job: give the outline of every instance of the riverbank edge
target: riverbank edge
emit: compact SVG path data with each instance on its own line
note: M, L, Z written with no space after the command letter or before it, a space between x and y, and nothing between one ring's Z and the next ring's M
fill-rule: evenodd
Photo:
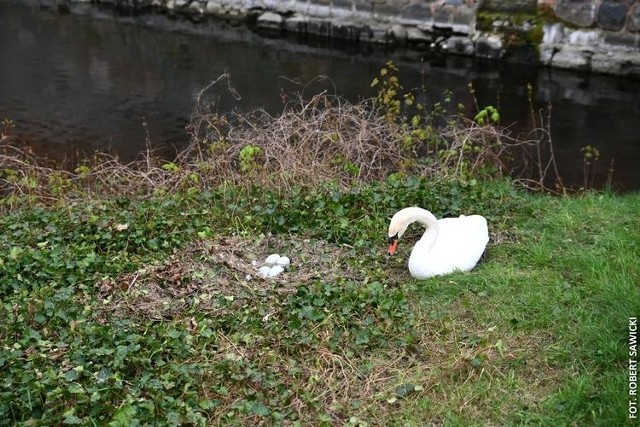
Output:
M89 7L111 8L118 15L162 14L172 18L189 20L195 25L209 19L222 20L237 25L245 25L262 35L270 37L294 37L299 40L328 39L355 45L403 46L419 52L438 52L508 62L640 78L640 42L633 29L607 30L606 23L575 24L577 16L557 14L546 1L539 1L534 6L518 5L505 9L500 2L446 2L436 7L434 2L401 8L390 5L363 5L368 2L331 1L212 0L39 0L63 11Z
M165 305L160 313L167 316L173 308L180 314L162 322L145 318L146 312L140 311L131 314L123 310L129 308L137 309L141 303L139 295L152 286L153 274L163 275L168 271L185 272L185 277L158 279L158 283L177 283L171 286L163 285L168 289L184 289L195 274L187 270L189 259L178 256L190 253L186 249L169 259L169 247L186 247L190 240L197 241L197 233L201 233L210 240L201 239L202 244L232 241L231 235L248 230L232 222L236 228L227 230L222 227L223 219L211 213L224 212L218 203L206 198L201 201L175 202L176 196L159 198L150 201L151 208L134 203L123 206L123 201L70 206L53 212L25 212L25 221L13 221L17 228L3 237L12 249L11 255L3 257L7 267L6 273L23 270L23 276L31 277L31 271L44 271L36 283L20 285L21 292L7 293L4 307L8 318L3 327L5 346L11 378L26 376L13 390L13 421L17 422L36 417L21 397L28 395L41 396L42 381L48 386L57 387L57 398L66 405L53 404L51 399L37 399L44 418L51 422L60 422L70 415L64 410L69 407L84 408L73 413L74 420L88 423L93 420L107 421L119 417L117 409L126 404L124 393L115 393L118 383L96 384L92 373L99 372L105 364L115 375L127 375L126 391L145 403L152 399L158 402L158 411L148 412L138 409L134 415L149 422L165 422L172 410L179 421L185 422L191 414L189 405L181 404L183 399L201 402L210 400L205 390L224 386L232 392L221 395L222 403L201 404L199 412L205 420L196 425L212 424L225 419L224 402L252 398L251 388L231 387L238 382L251 385L250 377L232 378L234 371L222 370L224 351L217 350L215 338L225 327L248 336L266 335L260 347L282 348L282 355L288 350L297 357L293 359L259 357L253 353L248 353L247 363L259 372L291 372L280 368L279 360L289 360L289 364L311 370L323 359L319 356L307 357L306 344L295 340L297 331L327 329L321 319L306 320L299 326L286 321L281 308L275 311L271 307L298 307L292 303L298 300L303 307L311 304L316 297L327 299L327 316L335 316L339 327L349 328L350 334L338 348L351 366L361 362L360 354L374 354L379 365L392 367L397 355L392 349L396 343L395 336L408 336L418 343L429 337L434 337L434 346L449 349L454 345L450 334L438 326L438 319L427 321L430 311L410 311L404 309L411 306L403 300L392 306L394 319L402 319L389 324L394 328L372 338L372 343L362 349L349 317L352 312L368 314L378 301L366 295L380 296L380 301L394 301L393 297L402 293L408 301L416 304L424 300L431 300L444 306L438 315L448 319L473 319L472 328L468 334L479 333L483 340L478 360L483 364L476 372L471 364L474 356L462 359L457 352L443 352L443 357L435 359L422 358L393 370L394 375L384 383L383 391L390 390L389 394L381 394L386 398L398 397L392 392L409 378L422 388L402 398L405 406L410 409L429 402L429 413L422 410L403 410L402 418L419 423L431 418L442 417L461 420L480 419L489 424L498 420L502 411L496 410L494 402L501 402L498 395L514 396L503 406L509 408L522 402L517 387L523 387L532 404L517 414L528 419L549 419L555 422L593 422L604 417L610 422L623 420L621 405L626 404L622 393L606 392L616 389L622 354L622 344L604 346L612 340L603 330L616 331L626 315L632 315L635 306L630 303L615 306L617 315L610 315L615 297L625 297L629 292L621 279L617 280L613 291L604 292L604 288L611 288L611 281L596 287L597 274L587 269L583 275L577 270L591 260L609 264L614 257L600 257L597 250L579 253L569 242L577 238L584 239L586 231L577 231L575 218L579 218L581 213L593 215L593 210L602 211L601 203L618 206L626 200L631 204L634 199L608 198L601 202L596 195L587 197L587 202L581 203L579 198L563 198L559 199L537 196L518 201L519 211L517 215L506 213L499 217L508 224L496 224L503 236L514 232L513 240L494 244L489 260L477 272L454 276L441 286L436 280L418 284L405 276L404 258L391 261L371 255L363 257L361 250L352 255L347 268L340 262L336 268L357 273L359 279L333 283L326 279L320 284L300 284L301 291L292 298L267 299L263 294L243 294L247 286L236 286L222 295L228 298L250 303L251 311L241 307L243 316L235 322L233 315L220 310L217 315L208 314L196 298L209 290L201 288L183 301L178 298ZM181 377L179 387L162 387L154 389L150 397L145 394L151 387L147 385L149 377L154 381L177 377L169 368L173 367L195 366L210 370L217 368L223 372L220 377L203 379L195 374ZM270 413L277 411L305 420L309 424L318 424L319 416L312 408L294 412L283 391L282 397L278 392L268 405L269 411L258 418L269 420ZM477 372L486 366L494 372L512 372L514 376L498 375L490 381L499 381L489 394L475 400L473 408L467 409L456 396L464 396L487 387L487 382ZM126 337L125 333L141 342L135 357L126 365L108 366L114 358L105 357L117 351L118 345ZM381 399L373 394L361 396L363 402L370 410L363 419L390 421L394 414L400 414L400 408L390 412L375 403ZM62 360L53 357L41 358L37 373L42 372L42 380L32 372L32 360L54 339L57 344L69 349ZM362 230L368 241L375 242L374 226L364 229L362 217L350 207L345 215L330 215L332 230L339 227L337 220L345 218L360 218L351 229ZM194 351L184 352L181 345L168 344L167 337L173 329L188 337L190 333L199 338L193 344ZM331 414L342 422L352 417L350 412L343 413L319 398L323 395L322 390L313 392L308 400L318 397L318 412ZM80 354L83 358L73 366L84 366L90 374L74 377L73 382L60 373L60 366L69 366ZM459 370L474 376L472 381L458 381L440 369L426 369L430 366L454 366ZM357 295L356 286L364 289L364 297L342 300L320 293L323 289L330 291L335 288L348 295ZM554 410L568 396L581 404L576 406L593 405L595 411L580 411L572 406L566 411ZM527 211L541 208L552 213L552 220L545 216L540 226L533 227L534 220L528 218ZM596 400L579 385L579 380L590 379L600 386L592 389L600 390ZM171 362L170 366L148 363L159 347ZM244 421L243 425L256 425L256 420L250 409L239 409L237 417ZM444 395L432 392L428 385L444 381L454 393ZM608 227L597 228L596 238L610 242L616 237ZM599 317L589 314L589 308L593 303L605 311L607 324L603 325ZM151 230L128 252L124 243L129 239L133 242L138 232L145 229ZM303 390L308 381L294 377L287 389ZM325 348L323 340L317 343L322 334L313 335L307 332L300 336L312 338L313 348ZM355 390L367 389L356 385L365 384L368 377L359 380L355 374L347 377ZM238 211L239 224L256 228L255 215L250 221ZM554 232L559 226L561 216L558 212L571 216L564 220L568 229L562 233ZM540 375L539 366L545 367L543 373L554 381L546 382L530 380ZM121 302L123 309L108 317L101 315L114 307ZM194 392L182 398L187 384L204 384L204 387L190 387ZM81 271L74 284L68 284L66 279L76 270ZM98 241L97 246L104 251L92 256L93 240ZM273 326L274 322L281 319L284 326L279 333ZM331 389L337 382L330 381L333 375L324 375L329 380L324 389ZM272 392L265 386L259 386L259 397ZM407 335L406 323L416 326L416 330ZM556 242L561 242L556 252L563 255L551 257ZM454 330L468 331L456 320ZM357 267L358 256L366 261L365 267ZM519 305L530 301L533 308L522 309ZM73 261L60 261L61 254L70 256ZM52 314L50 301L55 301L56 318ZM102 397L91 404L87 404L92 395ZM581 262L568 271L566 263ZM527 239L532 235L541 235L542 244L536 239ZM593 375L593 365L605 367ZM550 357L556 362L552 365L542 364ZM375 285L384 282L384 287L376 292ZM626 221L625 217L613 216L617 222ZM87 393L77 393L78 387L87 388ZM365 331L378 331L365 323ZM528 241L525 245L518 244L516 238ZM603 273L613 276L612 266ZM553 297L560 298L560 304L553 304ZM256 328L261 324L267 325L262 332ZM32 240L44 234L47 240ZM374 327L382 322L376 315ZM626 256L621 262L628 266L629 260ZM526 357L527 363L514 363L522 359ZM12 280L23 277L19 274L14 274ZM37 335L44 337L39 341L32 337ZM541 300L539 288L545 289ZM278 346L274 344L284 341L286 345ZM571 361L580 360L580 367ZM31 266L30 257L37 258ZM209 336L201 331L213 331ZM270 249L266 240L264 250ZM168 295L158 302L169 300ZM503 292L509 285L511 292ZM621 301L635 301L627 297ZM94 394L98 386L104 388ZM576 204L582 205L581 209L575 209ZM87 234L92 241L87 245ZM10 347L18 342L21 347ZM606 352L595 352L606 347ZM184 338L191 348L192 342ZM95 277L105 277L101 282ZM41 228L43 233L33 232ZM26 234L23 240L19 240L22 234ZM569 358L567 354L580 356ZM197 255L204 252L191 251ZM356 304L364 305L359 310ZM579 307L570 310L564 307ZM37 319L48 319L46 323ZM256 323L254 319L265 319ZM119 249L118 243L126 248ZM290 377L283 375L283 381ZM586 246L583 240L577 241ZM83 304L76 303L81 299ZM210 265L217 266L219 262Z

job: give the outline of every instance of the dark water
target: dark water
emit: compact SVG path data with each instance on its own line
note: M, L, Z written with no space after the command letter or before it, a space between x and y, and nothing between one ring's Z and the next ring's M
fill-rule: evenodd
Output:
M445 88L453 93L453 104L464 102L472 112L472 101L467 85L473 82L480 105L499 105L503 124L511 125L515 133L524 133L532 127L526 85L532 83L536 107L553 104L551 124L553 142L565 184L581 186L583 179L582 146L591 145L600 150L600 167L596 176L596 183L605 181L610 160L615 159L614 185L623 191L640 189L640 81L612 77L474 61L467 58L432 56L421 59L421 54L405 50L385 51L381 48L366 52L337 47L328 42L300 43L259 36L245 28L211 22L194 25L186 21L168 19L162 16L114 17L113 12L84 5L75 6L71 14L61 14L44 0L29 2L29 6L10 0L0 0L0 118L11 118L15 126L12 132L36 147L37 153L58 159L74 157L76 151L115 150L123 159L131 159L144 148L146 139L169 155L187 142L185 125L189 122L198 92L226 71L230 72L234 88L242 96L238 101L221 85L206 92L221 113L236 107L246 110L261 107L275 114L282 109L281 93L303 92L307 96L326 90L354 101L372 96L371 80L388 59L393 59L400 69L405 89L419 87L424 78L429 92L436 100Z

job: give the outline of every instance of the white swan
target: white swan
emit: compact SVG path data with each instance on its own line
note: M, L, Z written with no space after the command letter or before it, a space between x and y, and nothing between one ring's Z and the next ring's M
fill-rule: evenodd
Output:
M479 215L466 216L462 215L458 218L446 218L438 220L430 211L417 207L408 207L399 211L392 217L389 227L389 255L393 255L398 245L398 240L404 233L411 223L417 222L427 227L423 235L415 245L411 253L408 264L410 273L414 278L421 279L451 273L455 271L469 271L475 266L482 255L489 240L487 222L485 218Z

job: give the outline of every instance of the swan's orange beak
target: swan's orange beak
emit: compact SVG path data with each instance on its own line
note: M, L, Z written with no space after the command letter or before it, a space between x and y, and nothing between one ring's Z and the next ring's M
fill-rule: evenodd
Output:
M397 238L395 239L390 239L390 244L388 250L388 254L390 255L394 255L398 245L398 240Z

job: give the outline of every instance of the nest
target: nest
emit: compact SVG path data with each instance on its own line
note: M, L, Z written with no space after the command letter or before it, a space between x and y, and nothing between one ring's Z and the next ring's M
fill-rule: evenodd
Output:
M299 286L319 280L334 280L340 277L351 278L342 264L348 256L349 248L317 240L307 239L295 236L269 236L252 239L237 236L198 241L173 254L164 262L142 268L134 272L124 274L116 278L106 278L96 284L104 301L104 311L120 317L141 317L149 319L163 320L183 317L184 313L197 311L223 315L249 299L271 297L295 292ZM274 252L285 254L291 258L291 264L286 271L274 278L263 279L257 272L267 255ZM221 299L228 302L233 304L221 303Z

